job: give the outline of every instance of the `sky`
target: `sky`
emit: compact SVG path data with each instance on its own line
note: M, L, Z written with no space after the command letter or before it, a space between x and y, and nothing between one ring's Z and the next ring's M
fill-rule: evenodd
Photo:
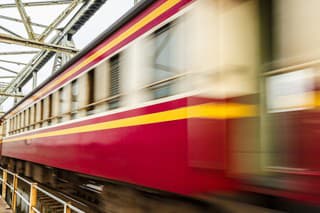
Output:
M78 32L73 38L77 49L82 49L119 18L134 5L134 0L108 0L96 13ZM56 5L54 6L26 7L26 11L32 22L47 25L59 15L66 7L66 5ZM3 26L26 38L27 34L23 24L18 23L1 19L0 20L0 27ZM38 85L51 75L52 72L53 58L38 72L37 81ZM0 52L37 50L37 49L10 44L6 44L0 43ZM34 55L25 55L21 56L13 55L8 56L0 55L0 60L12 60L26 63L30 61ZM0 15L16 18L20 18L17 8L11 8L7 9L0 9ZM20 71L24 66L5 63L0 63L0 67L4 67L16 71ZM13 98L8 98L6 102L0 107L0 111L7 111L13 106ZM28 94L32 89L32 82L30 81L21 89L24 95ZM0 76L12 76L12 73L0 69ZM37 27L32 27L35 33L40 34L43 30L43 28ZM0 0L0 4L9 3L14 3L14 0ZM72 13L65 21L61 23L59 27L64 26L67 21L72 17ZM13 79L8 78L6 79L1 79L1 82L9 82ZM22 2L36 2L41 0L22 0ZM47 38L47 41L51 39L54 35L53 33L51 36ZM0 33L8 33L0 29Z

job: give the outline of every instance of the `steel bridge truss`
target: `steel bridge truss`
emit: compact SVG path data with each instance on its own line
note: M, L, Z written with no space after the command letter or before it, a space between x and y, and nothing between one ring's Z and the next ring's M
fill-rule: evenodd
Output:
M36 79L36 73L53 57L55 57L52 72L56 71L79 51L75 46L72 37L80 28L107 0L46 0L34 2L25 0L14 0L14 3L0 3L0 14L2 9L12 8L17 10L20 17L13 17L4 15L0 15L0 19L9 22L13 22L22 24L26 33L27 37L20 35L19 31L15 29L10 29L0 24L0 30L5 33L0 33L0 43L19 45L33 48L32 50L6 51L0 51L0 72L7 74L0 76L0 107L8 97L14 97L15 103L24 96L21 92L21 88L32 78L34 88L37 84ZM58 5L65 5L65 9L59 13L53 21L46 25L31 21L30 14L28 14L26 8L29 7L50 6L55 6ZM30 55L34 57L28 62L24 62L6 59L2 57L10 55ZM13 70L7 67L5 67L10 64L18 65L19 69ZM42 28L42 33L38 34L34 32L34 27ZM59 26L66 20L70 20L63 27ZM9 82L3 79L11 79Z

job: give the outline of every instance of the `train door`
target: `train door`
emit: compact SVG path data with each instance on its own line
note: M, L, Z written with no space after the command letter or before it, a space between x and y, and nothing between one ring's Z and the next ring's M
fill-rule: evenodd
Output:
M320 45L318 41L320 30L316 25L320 19L320 15L315 8L320 6L320 1L311 1L307 4L301 0L279 0L273 1L261 0L261 12L262 29L261 33L262 45L261 51L262 55L261 90L261 139L263 168L271 177L275 177L272 182L274 186L292 190L304 191L309 193L320 189L316 176L320 173L320 147L318 142L319 134L320 115L318 105Z

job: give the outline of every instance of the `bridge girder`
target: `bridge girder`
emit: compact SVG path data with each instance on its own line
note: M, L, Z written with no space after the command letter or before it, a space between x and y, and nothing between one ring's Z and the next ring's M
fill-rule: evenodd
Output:
M69 4L73 1L71 0L52 0L50 1L46 1L30 2L24 2L22 3L24 7L42 6L59 5ZM0 9L9 8L15 8L16 6L16 4L8 3L6 4L0 4Z
M27 36L21 34L21 29L19 30L0 24L0 43L19 45L40 49L39 50L27 49L13 49L9 51L0 51L0 107L8 97L20 98L24 96L20 92L22 87L32 78L33 87L37 86L37 73L41 68L51 57L59 55L69 59L79 51L73 46L72 37L80 28L107 0L41 0L32 2L31 0L15 0L15 3L0 3L0 11L4 11L9 8L16 8L19 16L8 16L4 13L0 15L0 20L4 20L7 23L12 22L19 23L23 28ZM35 20L31 21L32 15L32 10L25 10L26 7L56 6L54 5L65 5L64 9L58 12L57 16L49 23L37 23ZM29 62L22 62L14 56L19 55L33 56ZM68 20L64 26L60 26L66 18ZM11 71L11 75L1 74L1 72L5 72L9 73ZM60 68L67 60L63 60L63 63L59 64ZM52 39L48 40L49 36ZM54 63L55 66L59 63ZM13 68L13 65L18 66Z
M91 0L45 0L34 2L30 1L28 2L21 0L15 0L15 3L0 3L0 11L10 8L16 8L20 17L9 16L1 14L0 19L7 22L13 22L23 24L23 25L28 37L26 38L21 35L21 30L0 24L0 30L5 33L0 33L0 43L12 44L40 49L36 51L32 50L6 51L0 52L0 57L7 57L5 58L0 58L0 104L9 97L22 98L23 94L18 94L15 92L22 89L18 79L20 79L22 71L27 70L34 65L35 58L40 57L33 54L40 54L44 52L58 53L63 55L66 54L70 58L79 51L73 46L69 46L62 44L53 39L53 40L49 42L45 40L54 32L58 32L56 36L57 39L64 29L56 29L77 7L77 6L86 1L93 1ZM55 19L46 25L44 24L36 23L31 21L32 14L27 14L25 7L54 6L57 5L66 5L65 9L59 13ZM30 62L24 63L17 59L6 58L10 56L21 55L30 55L35 55ZM44 30L39 34L36 34L33 27L37 27ZM10 68L10 65L19 65L15 68ZM34 79L37 79L35 73L31 73ZM11 75L6 75L5 73L11 73ZM34 88L36 85L36 80L34 82ZM20 85L19 88L16 86Z

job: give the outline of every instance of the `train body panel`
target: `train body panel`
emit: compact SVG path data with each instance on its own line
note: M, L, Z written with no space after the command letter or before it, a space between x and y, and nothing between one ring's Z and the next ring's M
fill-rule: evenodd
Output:
M231 189L235 187L236 183L228 177L225 171L227 155L227 120L231 118L248 117L255 116L255 112L250 105L240 105L233 103L228 103L224 100L214 100L206 98L189 97L140 108L63 125L7 138L3 146L3 155L90 175L97 176L177 193L188 194L196 194L201 192ZM244 108L249 109L234 109L235 107ZM222 108L229 108L229 112ZM202 113L206 110L210 112ZM220 111L218 114L214 110Z

